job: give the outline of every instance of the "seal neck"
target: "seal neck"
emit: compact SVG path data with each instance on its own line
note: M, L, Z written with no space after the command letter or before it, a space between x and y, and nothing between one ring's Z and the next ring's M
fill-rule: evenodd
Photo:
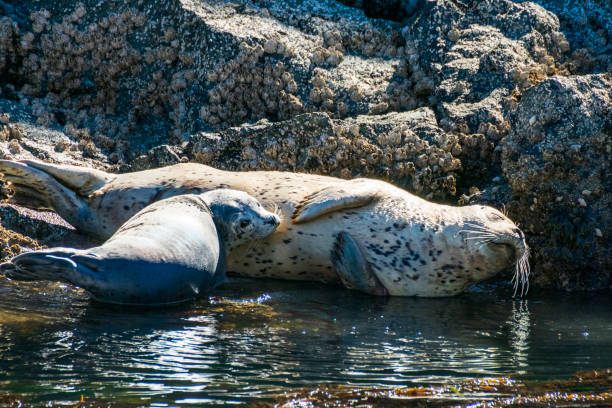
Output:
M229 223L225 222L217 222L220 220L224 220L229 216L228 211L228 206L214 201L216 200L211 200L206 203L211 213L216 227L220 242L222 242L225 250L227 251L228 244L230 236Z

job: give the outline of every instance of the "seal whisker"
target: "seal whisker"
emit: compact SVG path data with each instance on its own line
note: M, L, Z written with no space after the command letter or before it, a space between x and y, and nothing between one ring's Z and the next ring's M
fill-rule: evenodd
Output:
M478 231L474 232L467 232L464 234L471 236L471 237L475 236L486 237L495 237L496 235L491 233L487 233Z
M471 229L474 230L478 230L487 232L491 231L491 229L477 224L471 224L467 222L464 224Z
M517 297L518 289L519 283L521 286L521 298L528 292L529 288L529 283L530 267L528 262L529 254L529 249L527 246L521 258L517 262L514 275L512 281L514 284L514 290L513 297Z
M490 231L472 230L461 230L457 232L459 233L472 234L476 234L489 235L496 236L500 234L498 234Z
M495 232L480 230L460 230L459 232L467 233L472 234L480 234L489 235L493 235L497 234Z
M487 233L493 233L492 231L488 230L469 229L463 229L458 231L459 232L474 233L478 232Z
M521 264L522 268L524 282L525 290L525 294L526 294L529 288L529 282L530 268L528 260L529 254L529 249L528 246L524 254L521 258L519 262Z
M460 231L463 232L471 234L479 234L490 235L488 234L495 235L504 235L497 232L489 230L483 230L477 229L471 230L467 229L467 230Z

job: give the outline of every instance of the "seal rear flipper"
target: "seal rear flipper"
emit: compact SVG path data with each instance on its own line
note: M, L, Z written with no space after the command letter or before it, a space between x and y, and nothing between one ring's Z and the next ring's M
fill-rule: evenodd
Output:
M61 165L53 164L32 160L24 160L20 161L30 167L46 173L50 175L62 184L81 196L85 197L102 187L117 177L100 170L69 165Z
M350 289L355 289L369 294L383 296L388 295L388 291L381 283L371 269L371 268L357 244L349 234L341 231L337 235L332 252L331 257L332 262L338 275L345 286Z
M64 251L49 252L47 251L36 251L21 254L15 257L9 262L0 265L0 273L5 275L11 279L23 281L38 281L43 280L69 282L68 278L73 272L76 267L76 263L70 259L70 256L76 252L68 250Z
M6 180L11 182L15 191L16 203L28 207L52 209L72 225L81 230L94 233L98 232L97 223L93 217L86 200L68 187L61 183L50 174L29 164L35 162L21 162L6 160L0 160L0 170Z
M327 187L307 196L300 202L296 206L293 213L291 223L296 224L306 222L326 214L336 211L352 208L356 208L368 205L378 199L380 195L380 188L370 180L356 180L349 181L344 185Z
M68 283L82 288L89 291L99 286L100 276L96 269L80 263L79 261L75 261L75 257L84 251L74 250L67 248L59 248L50 250L36 251L21 254L15 257L9 262L0 265L0 274L5 274L8 278L21 281L40 281L44 280Z

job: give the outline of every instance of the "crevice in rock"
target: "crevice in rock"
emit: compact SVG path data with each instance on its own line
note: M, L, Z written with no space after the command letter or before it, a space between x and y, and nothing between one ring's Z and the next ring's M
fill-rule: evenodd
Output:
M347 6L361 9L364 11L365 15L371 18L379 18L398 22L402 22L411 17L422 7L425 1L423 0L337 0L341 3Z

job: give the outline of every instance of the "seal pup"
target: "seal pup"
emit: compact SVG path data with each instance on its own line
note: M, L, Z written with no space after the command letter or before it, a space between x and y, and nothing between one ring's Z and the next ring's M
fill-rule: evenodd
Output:
M149 306L173 304L190 300L225 281L225 257L227 252L249 241L265 238L281 223L277 215L264 209L258 201L244 192L226 189L218 189L198 195L191 194L176 196L153 203L132 217L112 236L103 245L85 250L65 248L56 248L20 254L7 263L0 265L0 272L14 280L46 280L66 282L85 289L97 301L106 303Z
M275 232L252 247L232 252L228 257L228 271L244 276L343 283L347 286L370 294L437 297L457 294L469 286L515 266L516 283L526 288L528 271L528 248L523 234L511 220L495 208L478 205L455 207L429 202L383 181L368 179L347 180L318 175L272 171L235 172L219 170L202 164L188 163L126 174L111 174L83 167L57 165L28 160L19 162L0 160L0 170L16 191L12 202L32 208L51 208L78 229L99 237L107 237L134 213L154 201L178 194L201 192L217 188L231 188L248 192L269 207L277 207L283 221Z

